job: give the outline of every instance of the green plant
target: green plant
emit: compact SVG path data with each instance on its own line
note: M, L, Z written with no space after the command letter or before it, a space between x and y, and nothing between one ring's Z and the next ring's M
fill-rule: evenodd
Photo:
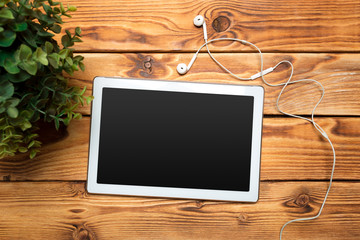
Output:
M0 158L13 155L18 152L29 152L30 158L34 158L42 143L38 140L37 123L39 119L49 122L54 122L55 128L59 129L61 123L68 125L71 120L82 118L81 114L74 111L79 104L90 103L93 97L84 97L85 88L73 87L68 86L68 79L64 77L63 72L70 74L80 69L84 72L83 56L74 56L72 47L75 42L81 42L81 29L77 27L73 36L67 29L65 35L61 37L62 49L52 37L61 32L62 16L70 17L69 12L76 11L76 7L72 6L65 8L62 3L42 0L0 0L0 141Z

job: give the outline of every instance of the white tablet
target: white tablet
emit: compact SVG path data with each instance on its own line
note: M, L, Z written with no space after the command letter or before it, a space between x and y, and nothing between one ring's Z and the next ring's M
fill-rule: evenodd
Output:
M250 86L134 79L95 77L93 91L94 99L92 103L91 127L87 189L89 193L199 199L255 202L258 200L264 89L260 86Z

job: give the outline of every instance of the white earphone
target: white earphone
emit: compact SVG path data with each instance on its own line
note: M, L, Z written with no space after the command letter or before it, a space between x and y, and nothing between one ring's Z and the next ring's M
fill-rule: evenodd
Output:
M206 24L203 16L199 15L194 18L193 22L196 27L203 27L204 37L205 42L207 42L207 33ZM178 64L177 68L177 72L181 75L183 75L189 71L194 62L196 58L198 53L196 54L195 54L188 65L187 65L183 63Z
M194 63L201 49L205 46L210 57L224 70L234 77L240 80L254 80L261 77L262 81L267 85L273 87L283 86L277 98L276 105L278 111L288 116L302 119L311 122L318 131L329 143L331 147L333 155L333 165L328 188L326 193L322 204L319 210L318 214L312 217L302 218L291 220L285 223L282 227L280 231L280 240L281 240L283 231L286 226L292 222L310 220L314 219L320 216L326 201L331 188L335 167L336 159L336 155L334 147L331 141L326 133L314 120L314 114L317 107L323 99L325 92L325 90L321 83L315 80L311 79L303 79L291 81L293 74L294 68L291 62L286 60L282 60L273 67L263 70L263 56L261 50L254 44L247 41L234 38L221 38L213 39L208 41L207 34L206 23L204 17L198 14L193 21L195 26L199 27L203 26L204 38L205 42L197 51L192 58L189 64L180 63L177 67L177 72L181 75L186 74L190 69ZM208 43L214 42L217 41L236 41L241 43L245 45L249 45L257 50L260 56L260 72L257 73L247 78L242 78L236 75L223 66L211 53L208 47ZM313 109L311 114L311 118L308 118L293 114L282 111L279 106L279 101L283 92L289 84L294 84L300 82L306 82L315 83L319 85L322 91L321 97L315 105ZM270 84L264 79L264 75L270 73L277 68L281 64L286 64L290 65L291 69L290 75L288 79L285 83L275 84Z

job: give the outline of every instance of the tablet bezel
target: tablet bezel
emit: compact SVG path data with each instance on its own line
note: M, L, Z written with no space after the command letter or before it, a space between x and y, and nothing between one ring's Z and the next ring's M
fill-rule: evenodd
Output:
M103 194L111 194L154 197L185 198L192 199L217 200L248 202L257 202L259 195L260 168L262 129L264 90L262 86L255 86L224 84L170 81L158 80L132 79L103 77L95 77L93 85L93 96L90 133L89 156L87 190L90 193ZM240 191L218 190L200 189L161 187L106 184L97 183L97 175L99 146L102 92L104 87L109 88L115 88L145 90L152 90L176 92L182 92L229 95L250 96L254 96L253 124L250 175L250 186L249 191Z

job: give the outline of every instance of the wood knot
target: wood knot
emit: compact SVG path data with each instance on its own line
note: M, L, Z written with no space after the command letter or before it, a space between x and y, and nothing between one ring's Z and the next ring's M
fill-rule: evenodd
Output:
M307 194L300 194L295 200L295 204L300 207L305 207L309 205L310 199L309 195Z
M230 19L228 17L224 16L219 16L212 22L212 26L216 32L222 32L227 30L230 26Z
M3 177L3 181L11 181L11 175L6 175L4 176Z
M74 226L76 227L73 233L73 239L76 240L95 240L96 238L94 234L94 233L91 232L86 226L82 225L80 226Z
M239 215L238 219L239 223L244 223L248 222L248 215L244 213L243 213Z
M196 206L199 210L200 209L205 205L204 201L198 200L196 202Z
M144 70L149 74L153 73L152 72L152 64L154 61L152 57L150 56L146 56L144 59L143 64Z

